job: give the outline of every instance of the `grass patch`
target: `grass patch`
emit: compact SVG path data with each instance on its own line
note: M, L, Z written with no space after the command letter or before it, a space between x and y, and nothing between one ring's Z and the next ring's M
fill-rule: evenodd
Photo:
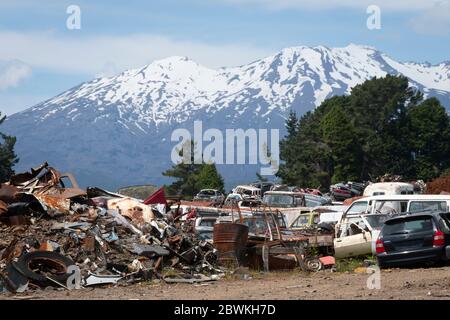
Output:
M365 260L371 260L371 261L375 260L374 256L370 255L365 255L367 256L356 257L341 259L336 259L336 271L339 272L353 272L354 269L365 266L364 261Z

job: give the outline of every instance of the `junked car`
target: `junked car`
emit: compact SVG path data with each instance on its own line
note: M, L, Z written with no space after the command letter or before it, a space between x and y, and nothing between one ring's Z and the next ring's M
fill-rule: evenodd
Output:
M407 212L420 212L425 210L444 211L449 211L450 205L450 195L379 195L377 196L366 197L357 200L352 203L344 214L344 216L363 214L376 214L374 213L383 214L397 214Z
M195 232L197 235L201 240L205 240L209 242L212 242L213 238L213 231L214 223L216 222L217 218L218 217L212 216L200 216L202 217L197 217L195 221Z
M271 207L278 208L287 208L302 207L306 207L306 202L305 195L301 193L288 191L269 191L264 194L263 203L264 203Z
M211 201L215 203L223 203L225 199L225 196L220 191L213 189L203 189L194 197L194 201Z
M333 199L337 201L343 201L349 198L350 198L361 195L362 191L358 188L353 187L352 183L348 183L346 184L342 183L338 183L330 186L330 193Z
M306 199L304 194L298 192L286 191L269 191L265 193L262 203L272 208L276 208L283 213L289 225L297 215L306 209L306 212L310 211L310 209L306 207Z
M327 205L331 205L332 203L331 198L327 198L322 196L310 194L304 194L305 198L305 203L306 207L314 207Z
M321 213L314 211L302 213L297 216L297 217L290 225L289 229L298 234L307 237L310 247L318 249L319 252L327 255L333 253L333 226L329 223L320 223L320 219Z
M425 212L419 213L401 215L390 219L386 221L376 242L376 255L379 267L398 266L402 266L420 263L424 263L428 264L441 261L447 261L450 257L450 213L436 212Z
M363 196L387 195L393 195L404 194L402 195L410 194L414 194L414 187L411 183L395 182L380 182L378 183L369 184L364 190Z
M274 184L275 183L269 182L255 182L250 185L254 187L255 187L261 190L261 196L264 196L265 192L269 191L273 188Z
M295 230L302 230L309 229L318 225L320 220L320 213L318 212L312 211L308 211L310 212L300 213L294 220L290 225L290 229Z
M336 258L343 258L371 254L375 254L376 240L383 225L384 221L390 218L390 216L381 214L373 214L369 215L355 215L344 217L341 220L335 227L334 250Z
M259 199L261 198L261 189L258 188L251 185L240 185L232 189L232 194L238 194L242 196L242 198L246 198Z

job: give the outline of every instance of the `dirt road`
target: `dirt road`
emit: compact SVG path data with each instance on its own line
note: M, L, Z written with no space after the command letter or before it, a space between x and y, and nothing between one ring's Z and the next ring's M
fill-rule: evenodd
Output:
M236 299L240 300L255 299L259 300L264 299L390 299L450 299L450 266L437 268L381 270L381 289L367 289L367 280L370 275L363 273L343 273L321 272L307 275L297 272L275 272L267 274L254 274L252 279L248 280L238 279L225 279L201 285L184 284L144 283L127 286L99 288L90 288L72 291L49 289L18 295L0 294L0 299L142 299L223 299L227 300Z

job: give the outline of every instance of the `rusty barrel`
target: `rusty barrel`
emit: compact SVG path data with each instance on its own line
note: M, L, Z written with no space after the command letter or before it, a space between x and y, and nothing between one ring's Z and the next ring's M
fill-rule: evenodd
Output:
M213 239L214 247L218 250L219 256L219 261L223 263L233 263L237 262L239 263L245 250L248 238L248 226L238 223L214 223Z

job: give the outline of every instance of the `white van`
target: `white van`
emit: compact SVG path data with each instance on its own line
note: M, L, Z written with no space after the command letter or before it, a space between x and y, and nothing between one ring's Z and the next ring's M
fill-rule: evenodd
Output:
M412 184L400 182L383 182L381 183L374 183L369 185L364 189L363 196L389 195L405 195L414 194L414 187Z
M344 214L344 216L348 215L367 214L392 214L406 212L416 212L429 210L434 211L450 212L450 195L384 195L382 196L373 196L359 199L353 202Z

